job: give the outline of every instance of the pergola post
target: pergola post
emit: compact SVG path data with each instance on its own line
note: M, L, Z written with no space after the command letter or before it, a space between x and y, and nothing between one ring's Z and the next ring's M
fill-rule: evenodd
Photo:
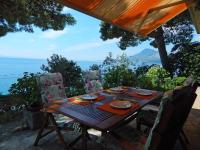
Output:
M196 31L199 35L200 33L200 19L199 18L200 14L200 10L196 8L196 3L192 4L194 5L191 5L189 9L190 15L192 19L194 25L196 29Z

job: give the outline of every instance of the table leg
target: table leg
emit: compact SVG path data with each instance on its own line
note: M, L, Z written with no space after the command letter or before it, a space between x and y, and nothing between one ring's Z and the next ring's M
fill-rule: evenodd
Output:
M62 144L64 145L65 149L66 150L68 149L68 145L66 144L64 138L61 133L60 129L57 124L55 120L53 115L51 113L49 116L53 124L55 129Z
M88 127L84 126L82 128L82 150L87 150L87 141L88 137L87 128Z
M102 132L102 139L101 143L102 141L101 148L103 150L107 150L107 144L106 139L107 141L106 137L107 139L107 133L108 135L107 130L106 132Z
M49 113L46 113L45 116L44 121L41 128L39 130L38 134L34 143L34 146L37 146L39 141L42 137L42 134L44 129L47 124L49 117Z

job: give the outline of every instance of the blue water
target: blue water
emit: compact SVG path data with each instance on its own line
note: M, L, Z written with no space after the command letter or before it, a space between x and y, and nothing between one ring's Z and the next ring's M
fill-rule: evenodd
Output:
M43 65L41 64L47 64L47 61L44 59L31 59L13 58L4 58L0 57L0 93L3 94L8 94L8 89L10 88L11 84L15 83L19 77L22 77L24 72L28 72L33 73L41 72L43 71L39 68ZM102 62L98 61L77 61L77 65L79 65L80 66L82 70L86 70L93 64L99 64Z

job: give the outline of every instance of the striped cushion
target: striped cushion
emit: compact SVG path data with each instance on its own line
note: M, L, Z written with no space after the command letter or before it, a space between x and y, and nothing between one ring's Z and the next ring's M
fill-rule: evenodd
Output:
M166 146L168 143L170 147L170 144L173 145L173 139L176 139L176 137L172 135L169 134L170 132L175 134L177 131L176 127L181 127L181 124L184 123L178 120L185 117L183 116L179 117L183 111L183 113L186 111L182 110L182 105L184 109L187 105L184 103L191 102L187 100L189 99L188 98L191 94L191 87L187 86L183 86L173 90L175 91L170 91L164 95L161 101L160 108L157 115L156 119L147 140L147 142L145 145L145 149L149 149L153 147L157 146L157 148L160 148L160 146ZM162 139L171 139L171 141L169 140L162 141L164 140Z

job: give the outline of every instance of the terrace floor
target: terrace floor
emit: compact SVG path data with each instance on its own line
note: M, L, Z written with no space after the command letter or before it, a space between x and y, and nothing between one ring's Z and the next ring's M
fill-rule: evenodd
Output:
M41 140L41 142L38 147L33 147L33 143L37 134L37 131L27 130L21 130L20 127L20 121L14 121L16 122L11 122L6 124L0 125L0 149L3 150L53 150L57 149L61 150L64 149L62 145L54 134L50 134L50 135ZM196 100L190 113L186 123L185 122L184 130L186 134L189 139L190 143L188 146L188 150L200 150L200 141L199 143L200 135L200 88L197 90L198 96ZM96 135L97 136L92 136L92 140L88 142L88 149L91 150L96 150L100 149L100 145L98 141L98 137L100 134L100 132L91 129L89 132L94 135ZM68 133L68 132L63 134L65 134L65 139L66 141L70 141L77 135L72 132ZM80 149L80 144L82 143L78 143L73 149ZM178 146L179 147L175 149L179 149L182 147Z

